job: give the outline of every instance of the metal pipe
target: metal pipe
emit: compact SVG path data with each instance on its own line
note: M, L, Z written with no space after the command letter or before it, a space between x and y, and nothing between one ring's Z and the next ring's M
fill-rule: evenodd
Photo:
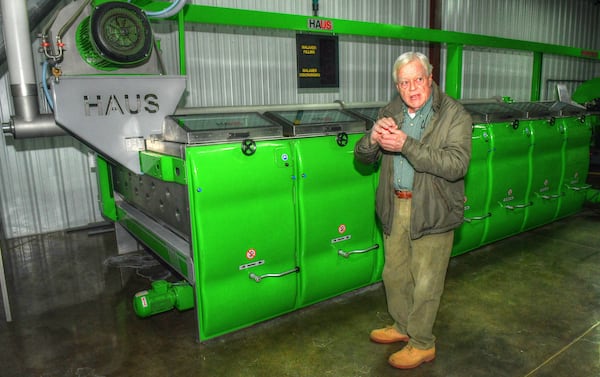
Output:
M68 30L74 23L81 14L85 9L87 7L88 7L91 2L91 0L84 0L77 10L67 21L59 30L57 35L57 39L61 39Z
M29 21L27 15L26 1L1 0L1 9L3 17L3 28L11 86L11 93L14 99L15 115L21 117L26 121L32 121L38 113L37 94L32 52L31 51L31 42L29 38Z
M56 125L51 115L42 116L39 111L38 96L31 45L29 23L25 0L0 0L1 11L3 16L3 28L11 89L15 113L8 124L2 124L2 132L10 133L15 137L33 137L65 135L65 131Z
M38 114L36 118L32 121L28 122L19 117L12 117L9 123L5 124L2 124L2 129L3 133L12 135L15 139L30 138L42 137L63 136L68 134L65 130L56 124L53 114Z
M28 16L30 25L37 25L52 12L53 9L63 5L67 1L73 1L71 0L37 0L34 5L31 1L27 1L28 11ZM6 53L4 44L0 42L0 75L3 75L6 71L6 67L4 64L6 61Z

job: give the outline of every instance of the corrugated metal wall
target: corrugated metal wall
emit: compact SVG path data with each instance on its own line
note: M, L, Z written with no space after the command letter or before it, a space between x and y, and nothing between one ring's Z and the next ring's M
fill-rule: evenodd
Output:
M596 50L600 49L600 30L597 23L600 18L600 4L595 0L506 0L493 2L474 0L446 0L442 2L442 29L545 43ZM533 55L529 53L501 50L471 48L465 48L463 59L463 98L488 98L496 96L508 96L516 100L529 100L531 96L531 86ZM600 66L597 61L583 59L545 55L543 59L542 72L543 82L541 100L555 100L555 88L558 83L565 84L572 92L581 82L600 75Z
M183 101L186 107L229 106L308 103L328 103L339 99L348 102L388 101L394 93L390 71L393 60L408 48L428 53L427 44L406 41L340 36L340 90L300 91L296 88L295 32L202 25L189 25L186 32L188 76L188 90ZM0 215L6 236L10 238L81 226L102 220L98 208L94 169L90 151L82 144L69 136L27 140L14 140L0 135ZM577 0L568 2L560 0L518 0L495 2L482 2L475 0L439 0L443 29L594 49L600 49L597 22L600 12L595 0ZM526 52L502 51L466 47L464 55L463 98L487 98L495 96L509 96L518 100L527 100L530 96L532 54ZM429 1L363 0L322 0L319 15L325 17L424 27L429 27ZM557 82L566 82L574 88L579 81L600 75L600 64L596 61L546 56L543 63L544 89L543 98L551 98L553 85ZM312 14L312 1L284 0L197 0L191 2L198 4L308 15ZM161 44L169 73L178 73L179 62L176 31L173 24L159 23L154 26ZM0 78L0 116L3 123L8 121L11 109L7 76Z
M426 45L397 40L393 41L345 36L339 36L340 90L298 91L296 85L295 31L265 30L206 25L191 25L187 27L186 39L188 54L187 61L189 79L188 86L189 92L184 104L188 107L310 103L328 103L339 99L348 102L358 102L387 99L392 92L390 63L402 52L410 48L427 52ZM409 26L428 27L429 3L425 1L364 1L360 0L344 1L321 1L319 15L326 17L385 23L395 23ZM276 12L310 15L312 11L312 1L247 1L224 0L220 1L193 1L198 4ZM164 40L171 40L172 36L163 36Z
M90 151L80 142L69 136L29 139L15 139L0 134L0 212L6 238L41 233L83 225L101 220L97 198L97 187L92 167L94 162ZM0 82L0 112L3 122L8 120L8 80L5 75Z

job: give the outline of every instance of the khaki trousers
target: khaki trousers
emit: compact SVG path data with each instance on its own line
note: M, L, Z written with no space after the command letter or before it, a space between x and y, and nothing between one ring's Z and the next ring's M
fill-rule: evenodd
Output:
M384 239L385 255L385 262L382 276L385 289L389 313L394 321L394 325L399 332L410 336L409 344L418 349L429 349L435 345L435 337L432 332L444 286L445 277L453 244L454 231L439 234L427 235L415 240L410 239L410 222L411 200L395 198L394 217L391 234Z

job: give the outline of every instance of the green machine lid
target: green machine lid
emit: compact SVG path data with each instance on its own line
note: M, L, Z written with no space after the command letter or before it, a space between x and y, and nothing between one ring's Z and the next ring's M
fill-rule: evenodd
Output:
M163 140L189 144L211 144L238 141L249 139L274 139L283 137L282 127L270 120L255 112L247 113L205 114L176 116L168 117L163 124Z
M600 103L600 77L598 77L587 81L581 84L575 91L572 96L572 100L582 105L597 103Z
M463 103L464 108L470 113L475 123L488 122L496 122L509 121L526 118L526 113L520 109L509 104L501 102L481 102L479 103Z
M333 109L331 110L304 110L282 111L271 111L264 114L268 118L272 119L282 125L285 136L315 135L336 135L340 133L358 133L365 132L366 128L366 124L365 120L353 115L339 110Z

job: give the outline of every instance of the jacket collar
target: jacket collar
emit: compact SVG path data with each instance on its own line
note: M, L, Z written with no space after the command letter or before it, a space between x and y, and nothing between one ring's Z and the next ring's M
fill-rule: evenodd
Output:
M438 112L441 106L442 100L442 93L438 85L434 82L432 84L432 91L433 99L432 108L434 112Z

